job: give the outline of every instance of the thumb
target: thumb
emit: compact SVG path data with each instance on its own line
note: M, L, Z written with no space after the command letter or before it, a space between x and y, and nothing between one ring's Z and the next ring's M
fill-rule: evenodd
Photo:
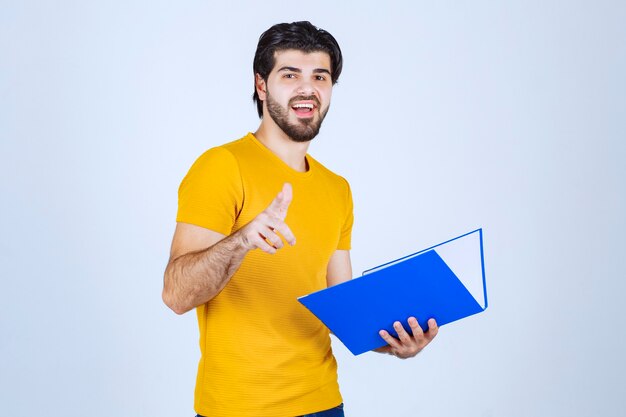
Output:
M284 183L282 190L274 199L268 208L271 213L282 220L285 220L289 206L292 200L292 187L290 183Z

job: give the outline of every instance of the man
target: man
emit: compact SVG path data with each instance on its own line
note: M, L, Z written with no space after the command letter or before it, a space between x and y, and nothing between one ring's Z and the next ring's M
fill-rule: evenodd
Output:
M238 140L209 150L196 161L180 186L177 225L172 244L170 260L165 271L163 297L165 303L179 315L197 307L201 354L195 390L195 410L200 415L215 417L343 416L342 401L337 382L337 365L332 354L328 329L297 301L297 297L351 279L352 273L349 253L353 218L352 196L347 181L328 170L307 153L310 142L317 134L329 108L333 86L342 71L342 54L336 41L329 33L306 22L274 25L260 37L253 65L255 81L254 99L261 121L258 130ZM381 330L381 337L390 345L378 350L404 358L414 356L437 334L437 325L432 319L425 335L413 317L407 322L413 333L413 337L396 321L398 340Z

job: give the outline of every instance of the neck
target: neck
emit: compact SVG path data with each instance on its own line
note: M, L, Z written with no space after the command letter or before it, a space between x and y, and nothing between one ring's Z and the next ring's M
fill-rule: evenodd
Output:
M300 172L304 172L308 170L305 156L307 152L310 142L296 142L289 138L277 125L271 126L266 122L264 118L254 136L265 146L276 155L291 168Z

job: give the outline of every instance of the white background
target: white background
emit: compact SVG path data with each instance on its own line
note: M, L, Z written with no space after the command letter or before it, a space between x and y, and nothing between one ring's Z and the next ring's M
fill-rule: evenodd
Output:
M193 313L178 317L161 304L162 276L174 227L178 184L195 158L209 148L240 137L258 126L253 94L252 60L259 35L274 23L306 19L331 32L343 47L345 66L322 131L309 150L313 156L350 180L354 192L356 222L353 237L354 273L483 226L485 235L486 268L490 305L486 312L442 328L435 342L416 358L404 361L371 353L354 358L340 343L334 343L348 416L619 416L626 406L624 285L626 214L626 7L622 1L517 1L319 2L0 1L0 365L0 414L8 416L191 416L198 354L196 319Z

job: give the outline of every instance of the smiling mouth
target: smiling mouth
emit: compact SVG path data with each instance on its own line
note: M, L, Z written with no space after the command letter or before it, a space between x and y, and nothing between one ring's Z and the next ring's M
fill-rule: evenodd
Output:
M302 118L311 117L314 115L314 111L316 107L313 103L298 103L291 106L291 107L294 111L298 117L304 117Z

